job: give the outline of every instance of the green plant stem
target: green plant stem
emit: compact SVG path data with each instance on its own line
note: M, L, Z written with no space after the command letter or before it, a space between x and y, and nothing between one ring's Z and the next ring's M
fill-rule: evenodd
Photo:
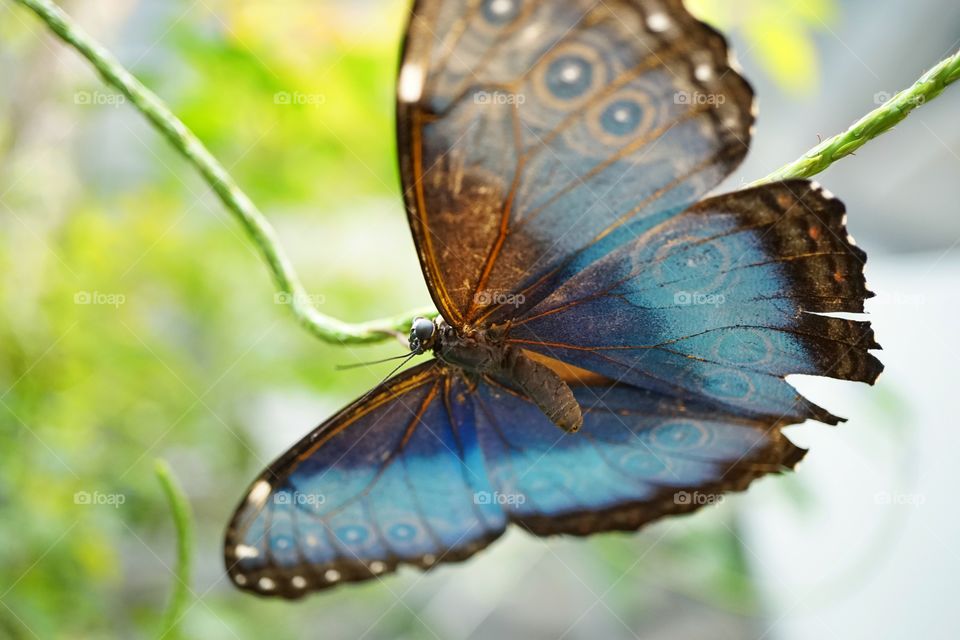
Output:
M321 313L313 304L289 259L283 250L274 229L248 196L239 188L227 171L191 131L170 110L165 103L127 71L113 55L86 33L56 4L48 0L14 0L38 15L59 38L73 47L94 66L105 82L118 90L139 110L200 173L228 210L240 223L261 254L281 295L278 299L287 301L300 324L323 341L336 344L359 344L379 342L409 330L411 320L418 315L436 315L432 310L419 310L396 317L357 324L349 324Z
M311 302L292 265L280 245L274 229L245 193L236 184L226 170L193 134L154 93L145 87L104 48L81 29L55 4L48 0L13 0L35 12L63 41L72 46L94 66L106 82L121 92L173 145L184 157L194 165L230 212L235 216L259 250L269 269L280 293L284 294L300 324L321 340L336 344L361 344L379 342L406 332L415 316L437 314L432 309L422 309L397 316L359 324L349 324L321 313ZM911 88L899 93L886 103L863 118L847 131L823 142L800 158L752 184L757 185L780 180L814 176L896 125L917 107L936 98L946 86L960 78L960 51L924 74Z
M191 596L190 586L192 570L191 563L193 550L194 524L188 500L169 466L165 461L158 459L155 463L155 473L169 504L176 531L177 547L177 564L168 604L163 616L161 638L173 637L177 636L177 629Z
M906 118L913 110L935 99L950 84L960 79L960 50L953 55L945 59L922 76L912 87L898 93L878 108L869 113L844 132L822 142L799 159L786 165L749 186L797 178L808 178L820 173L839 160L855 152L868 142L889 130Z

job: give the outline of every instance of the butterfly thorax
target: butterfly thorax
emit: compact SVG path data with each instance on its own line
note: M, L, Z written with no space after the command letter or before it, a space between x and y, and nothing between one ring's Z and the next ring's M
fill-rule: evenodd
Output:
M564 380L550 368L530 358L520 349L507 343L502 332L496 329L474 329L458 330L441 319L427 325L425 319L416 319L412 328L410 342L411 350L422 353L432 350L438 359L461 372L466 379L475 381L483 377L516 390L527 396L558 426L566 431L577 431L582 423L582 414L571 390Z
M432 350L438 358L450 365L468 372L480 374L492 374L504 368L510 348L503 343L502 338L491 332L483 330L471 330L459 332L441 320L437 326L437 337Z

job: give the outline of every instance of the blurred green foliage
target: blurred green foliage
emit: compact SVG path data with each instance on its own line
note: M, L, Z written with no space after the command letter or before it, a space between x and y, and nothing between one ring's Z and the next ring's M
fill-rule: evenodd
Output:
M774 3L767 0L687 0L688 8L701 17L725 30L736 30L747 43L747 49L738 53L750 56L773 78L784 91L795 96L808 96L815 93L819 85L819 58L814 38L818 32L829 31L837 19L839 11L834 0L780 0Z
M393 598L415 584L410 575L390 585L344 589L297 607L255 600L231 590L222 574L220 544L223 527L245 487L266 462L313 424L263 424L275 403L310 404L314 424L376 381L381 369L335 373L332 365L396 354L398 344L352 351L323 345L303 333L274 299L270 280L244 237L181 159L127 109L77 99L109 94L73 55L48 38L31 15L6 3L0 5L0 222L0 568L0 638L149 638L159 631L175 560L173 523L152 469L155 457L168 459L189 493L198 524L194 604L184 620L185 637L295 637L322 624L325 638L357 635L378 619L375 636L428 635L414 611L430 597L415 590L402 607ZM310 290L325 294L324 311L346 320L364 320L428 303L400 204L393 133L393 82L406 1L293 3L212 0L205 3L125 3L117 14L74 2L77 17L118 50L121 59L162 96L225 164L277 226ZM756 606L727 510L685 523L624 579L620 576L665 529L575 543L598 593L614 582L618 614L638 624L655 606L642 595L667 591L725 610L749 614ZM720 23L742 28L767 66L790 90L807 91L816 86L816 58L809 34L832 15L830 2L742 3L735 20L725 3L703 0L696 5ZM267 440L279 430L290 434L281 444Z

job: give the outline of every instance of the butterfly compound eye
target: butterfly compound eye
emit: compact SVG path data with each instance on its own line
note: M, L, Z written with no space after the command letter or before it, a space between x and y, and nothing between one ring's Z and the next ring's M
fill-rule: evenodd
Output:
M412 325L410 337L410 347L412 351L421 352L429 348L431 342L435 331L435 324L429 319L420 317L415 319Z
M423 342L428 342L433 335L435 327L431 320L424 318L418 318L414 320L413 326L413 330L417 338L418 338Z

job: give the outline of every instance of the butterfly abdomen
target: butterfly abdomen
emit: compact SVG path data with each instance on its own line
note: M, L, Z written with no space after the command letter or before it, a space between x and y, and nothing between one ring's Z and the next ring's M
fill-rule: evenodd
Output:
M570 388L562 378L550 368L528 357L521 349L504 344L499 340L490 338L485 332L475 332L462 337L449 326L443 326L439 332L440 338L434 350L440 359L464 371L468 377L487 376L505 385L523 392L556 425L565 431L572 432L580 428L583 421L581 409Z
M565 381L550 368L528 357L520 349L510 349L506 355L504 369L511 379L544 413L555 425L568 432L574 432L579 430L583 422L581 409L572 391Z

